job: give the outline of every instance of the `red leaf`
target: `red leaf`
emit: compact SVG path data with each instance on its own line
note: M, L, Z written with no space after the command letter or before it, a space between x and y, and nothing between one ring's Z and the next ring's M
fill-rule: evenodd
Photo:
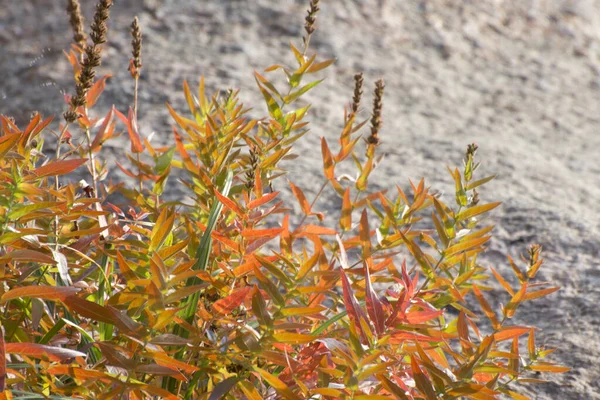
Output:
M368 314L372 322L375 327L377 334L382 334L385 329L385 317L384 312L383 305L374 290L371 284L371 278L368 263L369 265L369 261L364 263L365 279L365 293L367 309Z
M73 171L77 168L85 163L88 159L73 159L69 160L63 160L57 161L47 164L32 171L38 178L49 176L65 175Z
M238 290L226 297L219 300L212 305L213 310L220 314L224 315L229 314L236 308L240 306L247 296L251 289L250 287L245 287Z
M42 358L46 357L52 361L62 361L78 357L86 357L86 354L81 352L63 348L31 343L5 343L5 352L11 354L17 354L27 356L29 357Z
M431 310L433 311L413 312L409 312L406 316L406 320L411 324L420 324L431 320L438 317L443 314L444 310Z
M111 324L116 324L111 311L103 306L93 302L74 296L69 296L63 300L64 304L68 307L82 316L100 322Z
M366 322L367 320L366 316L363 310L360 306L355 296L349 280L347 276L342 268L339 269L342 282L343 294L344 303L349 317L365 342L367 341L366 334L363 330L363 326L368 328L368 324L361 324L361 319Z
M115 108L115 112L119 119L127 126L128 132L131 142L131 153L141 153L144 149L143 145L142 145L137 123L137 118L132 109L129 109L128 117L126 117Z

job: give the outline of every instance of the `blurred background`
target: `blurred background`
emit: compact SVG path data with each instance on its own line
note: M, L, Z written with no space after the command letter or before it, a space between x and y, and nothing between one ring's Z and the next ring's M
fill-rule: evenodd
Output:
M600 0L323 0L311 46L321 59L336 57L335 65L322 74L327 80L304 97L314 105L310 111L311 131L299 142L296 151L300 158L288 164L290 176L312 199L321 173L320 136L335 140L341 130L344 106L351 101L354 73L365 72L365 84L362 116L368 118L374 80L383 77L386 83L380 151L387 157L371 178L376 188L408 187L408 181L424 178L433 189L442 191L447 201L453 194L453 184L445 166L459 166L468 143L479 144L480 176L499 174L480 194L482 202L503 201L489 222L496 224L494 239L481 262L511 276L505 254L517 257L532 243L542 243L547 264L541 278L563 286L563 290L539 302L524 305L514 323L531 323L544 329L539 340L558 348L555 358L574 369L549 384L530 388L533 399L600 399L599 339L600 261ZM143 30L143 66L140 84L139 117L142 135L155 132L153 143L164 146L173 142L170 117L164 105L168 101L179 113L187 110L181 87L185 78L194 88L203 74L209 92L219 89L241 89L240 98L248 105L258 104L250 115L259 117L267 114L251 72L276 63L294 63L288 42L300 46L307 0L114 0L100 74L113 74L96 110L105 113L112 104L124 112L133 101L133 82L127 70L130 54L129 24L137 14ZM74 92L73 72L62 51L70 48L72 36L63 0L0 0L0 114L13 116L22 127L33 111L55 116L54 130L66 107L62 95ZM109 160L124 158L123 149L129 147L124 138L106 145L101 156ZM95 0L81 0L87 28L93 15ZM317 203L322 210L339 204L334 195ZM167 192L176 198L184 194L173 179ZM116 167L111 172L112 179L125 179ZM283 180L277 189L289 194Z

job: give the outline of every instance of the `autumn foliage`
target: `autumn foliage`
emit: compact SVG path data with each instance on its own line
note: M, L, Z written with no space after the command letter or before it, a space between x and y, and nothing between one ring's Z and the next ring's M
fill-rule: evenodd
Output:
M269 112L261 119L251 119L234 90L206 95L203 79L196 91L183 83L188 110L176 110L167 105L173 119L172 146L156 148L137 126L137 100L128 111L93 109L106 84L106 77L95 78L93 61L100 57L101 40L85 46L85 37L67 53L75 74L77 94L68 98L62 123L34 115L27 127L17 127L10 117L0 116L0 267L1 281L0 387L5 398L29 398L33 393L54 398L277 399L494 399L506 396L521 400L519 384L544 382L538 373L564 372L568 369L543 359L553 351L536 344L536 328L510 323L520 304L557 291L534 280L543 262L540 246L532 245L520 262L507 258L515 277L508 277L477 262L493 232L483 218L500 203L480 204L478 193L493 176L477 177L476 145L468 145L462 168L448 169L457 190L449 199L429 191L424 181L399 183L394 193L372 190L368 177L381 161L386 144L381 115L384 92L383 81L377 82L371 116L360 107L363 77L357 74L353 100L344 113L344 125L336 142L320 138L324 182L315 199L308 199L299 185L288 183L302 214L293 215L277 189L287 185L283 167L294 159L293 144L308 131L309 106L299 107L297 100L319 84L318 74L334 60L321 60L308 48L318 9L318 1L312 0L306 22L306 35L300 47L290 45L295 66L274 65L253 76ZM103 143L122 133L132 143L127 161L113 166L101 161ZM489 302L487 280L492 277L505 292L501 310ZM168 185L185 185L189 199L167 202L161 198ZM128 63L134 80L144 73L140 57L142 35L136 21L137 58ZM328 189L339 197L339 208L315 209L319 197ZM131 178L128 184L114 184L107 171L116 166ZM284 73L289 86L277 89L267 75ZM98 24L105 23L110 1L100 1ZM356 167L355 178L337 173L343 162ZM126 202L111 200L118 191ZM78 182L73 173L87 177ZM54 136L54 149L46 143Z

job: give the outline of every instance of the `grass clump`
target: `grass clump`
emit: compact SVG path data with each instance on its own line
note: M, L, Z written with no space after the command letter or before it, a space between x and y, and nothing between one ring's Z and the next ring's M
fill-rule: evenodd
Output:
M132 57L128 67L135 82L134 105L124 114L112 107L101 118L92 110L105 85L106 77L96 79L111 1L99 2L87 44L77 1L68 2L75 43L68 56L76 75L76 90L57 135L54 158L41 154L52 121L35 114L26 128L18 128L9 117L0 116L0 313L0 391L5 398L39 395L49 398L284 399L384 399L525 398L517 392L520 383L542 382L537 372L562 372L568 369L543 359L553 351L536 345L535 328L510 323L519 305L558 290L534 281L542 262L540 246L530 247L521 266L509 258L517 283L513 285L492 267L491 273L506 292L507 300L499 314L484 295L489 272L476 261L491 236L492 227L482 224L483 217L500 203L479 204L478 190L494 177L477 177L476 145L468 145L462 169L449 169L456 188L454 204L446 204L421 181L393 195L369 189L369 176L381 160L384 81L376 81L371 117L362 121L359 115L364 79L360 73L355 76L355 87L335 149L322 137L323 185L312 202L294 182L289 184L302 213L296 226L273 184L284 174L280 161L290 159L295 142L307 132L309 106L299 107L297 101L322 81L311 77L334 63L309 52L310 37L315 31L319 0L310 2L301 49L291 45L296 66L274 65L254 76L269 113L263 119L251 119L234 91L206 95L202 79L196 95L185 82L184 94L189 110L184 114L168 106L175 123L173 146L155 149L137 128L137 91L141 68L142 30L136 18L132 24ZM118 186L106 180L107 166L99 161L102 145L122 128L132 142L127 166L118 165L136 184ZM341 199L335 226L324 226L324 215L313 208L324 191L333 190ZM174 169L192 194L193 204L160 199ZM358 171L354 180L339 179L335 169L343 163L353 163ZM278 89L265 75L280 70L286 75L289 87ZM68 175L86 167L91 181L71 182ZM127 204L109 204L107 197L118 190L127 198ZM70 140L80 134L84 138L75 145Z

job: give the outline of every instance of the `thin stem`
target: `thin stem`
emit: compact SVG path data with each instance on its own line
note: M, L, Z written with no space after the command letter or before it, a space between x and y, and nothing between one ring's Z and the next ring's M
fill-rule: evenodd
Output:
M58 138L57 145L55 153L56 157L56 161L60 159L61 148L62 140L64 135L67 131L69 124L70 123L66 122L65 123ZM55 232L55 251L58 251L58 247L59 245L58 241L59 235L59 219L57 214L54 218ZM55 189L57 193L59 190L59 180L58 176L55 176Z
M327 178L323 183L319 191L318 192L310 205L311 210L312 208L313 207L325 188L328 182ZM300 222L298 226L302 226L308 216L309 215L305 214Z
M134 93L133 108L133 112L135 116L135 118L137 118L138 110L138 98L139 78L135 76L134 83ZM138 170L139 188L141 194L144 191L143 182L141 167L139 167L140 163L141 165L140 154L136 152L136 161L138 162Z

